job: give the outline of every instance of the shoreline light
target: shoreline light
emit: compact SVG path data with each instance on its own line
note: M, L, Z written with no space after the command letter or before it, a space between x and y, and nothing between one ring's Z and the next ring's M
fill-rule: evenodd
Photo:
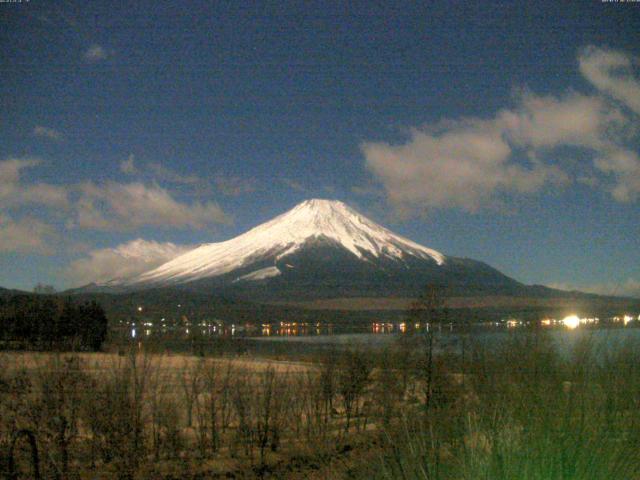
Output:
M562 321L563 325L570 329L574 329L578 327L580 323L580 318L576 315L572 315L565 317Z

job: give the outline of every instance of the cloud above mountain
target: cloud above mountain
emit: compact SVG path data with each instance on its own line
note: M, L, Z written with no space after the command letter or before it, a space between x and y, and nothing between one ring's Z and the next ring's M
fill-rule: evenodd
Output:
M118 230L123 231L135 229L147 225L165 228L188 228L199 229L213 224L230 223L230 218L216 202L194 202L188 203L177 200L168 190L156 184L147 185L140 182L123 183L111 182L101 185L91 182L86 182L79 186L80 196L74 207L77 214L69 226L101 230Z
M61 238L60 224L64 223L67 229L78 229L125 232L149 226L165 229L203 229L214 225L231 223L231 219L217 202L200 200L188 201L178 198L175 193L153 181L149 183L108 181L103 183L87 182L56 185L44 182L32 181L25 177L25 172L45 165L41 159L33 157L11 157L0 161L0 251L43 254L50 254L61 245L53 240ZM121 166L121 171L136 174L138 170L134 162L134 157L130 156ZM66 216L66 222L58 221ZM235 186L240 189L243 185Z
M640 81L633 74L633 68L640 65L639 59L618 51L590 46L582 51L579 57L579 66L581 74L599 90L621 102L636 113L640 115Z
M589 47L582 52L579 59L581 74L599 90L596 94L588 95L571 90L560 95L539 95L523 89L516 92L513 105L499 111L489 118L444 119L438 123L411 129L408 140L398 144L372 141L361 143L367 169L380 181L390 202L401 211L422 211L437 208L457 208L472 212L497 204L506 196L517 194L533 194L547 187L560 187L574 181L557 154L559 148L570 148L591 160L579 166L585 172L580 178L598 179L591 185L605 187L618 202L635 201L640 193L640 160L631 146L638 136L637 119L640 82L632 76L631 66L635 60L623 53Z
M21 177L23 171L41 164L41 159L26 157L24 158L10 158L0 161L0 199L2 203L0 208L18 207L30 204L38 204L53 207L66 207L68 204L68 191L66 187L62 186L54 185L43 182L29 183L23 181Z
M177 257L193 248L192 246L178 245L168 242L163 243L139 238L111 248L104 248L91 250L86 257L73 261L65 271L65 276L75 285L84 285L94 282L99 283L118 278L128 277L145 272Z
M13 218L0 212L0 253L32 253L44 255L52 254L54 250L51 243L57 236L53 227L35 218L29 217L25 217L18 219Z

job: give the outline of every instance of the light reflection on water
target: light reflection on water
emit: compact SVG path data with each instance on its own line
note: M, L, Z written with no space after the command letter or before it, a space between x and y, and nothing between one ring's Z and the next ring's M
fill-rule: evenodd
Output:
M601 328L597 329L570 330L558 329L544 331L556 344L562 353L570 353L579 341L589 340L604 353L608 350L614 349L629 341L640 342L640 328ZM384 347L390 345L403 335L397 332L388 334L372 333L355 333L335 333L331 335L289 336L254 337L253 340L264 342L281 342L304 343L329 346L331 345L340 346ZM461 349L463 337L467 345L470 340L478 342L488 347L499 344L510 337L521 335L532 335L533 333L525 331L501 330L494 329L492 330L477 330L464 334L446 330L436 333L438 340L436 344L439 349L448 349L454 351Z
M333 324L324 324L318 323L316 324L292 322L287 323L283 322L271 324L263 324L259 335L264 337L279 336L290 337L288 336L333 335L334 333L334 328Z
M462 337L490 344L497 340L503 340L506 335L516 335L530 331L529 322L520 322L522 326L514 328L509 321L499 322L486 322L466 326L463 334L460 324L446 323L433 324L407 323L402 321L361 323L348 325L317 322L277 322L258 324L237 324L218 321L216 324L196 323L185 325L170 325L162 324L159 329L149 322L144 324L144 330L138 330L135 324L131 325L128 333L132 339L181 339L207 342L207 339L222 338L245 338L258 341L273 341L305 343L321 345L344 345L381 346L388 345L401 336L411 332L416 335L422 335L430 331L439 337L439 348L456 350L462 342ZM558 325L545 323L543 319L539 327L548 333L563 347L571 348L577 339L588 336L608 344L612 342L629 338L640 339L640 322L610 322L604 325L592 325L588 323L572 330L563 329L561 321Z

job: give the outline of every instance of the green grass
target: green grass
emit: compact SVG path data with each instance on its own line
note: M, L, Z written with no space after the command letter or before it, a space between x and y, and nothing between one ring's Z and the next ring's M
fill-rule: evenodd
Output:
M382 466L374 476L382 478L427 479L511 480L640 479L640 346L637 342L605 347L603 343L596 344L588 337L578 342L569 355L561 355L557 348L543 333L511 337L492 351L476 344L467 364L449 365L445 368L465 368L468 373L455 395L433 406L418 424L413 419L388 435L388 451L382 459Z

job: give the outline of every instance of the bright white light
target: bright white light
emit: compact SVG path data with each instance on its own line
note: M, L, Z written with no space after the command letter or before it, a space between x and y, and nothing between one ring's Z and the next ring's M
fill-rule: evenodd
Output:
M131 337L134 338L136 337L136 330L134 327L131 331Z
M629 322L633 320L633 318L631 316L627 315L626 314L623 318L624 325L626 326Z
M138 306L137 310L140 312L144 309L143 308L142 306Z
M578 316L574 315L572 315L565 317L562 321L562 322L566 327L570 329L574 329L578 327L580 323L580 320Z

